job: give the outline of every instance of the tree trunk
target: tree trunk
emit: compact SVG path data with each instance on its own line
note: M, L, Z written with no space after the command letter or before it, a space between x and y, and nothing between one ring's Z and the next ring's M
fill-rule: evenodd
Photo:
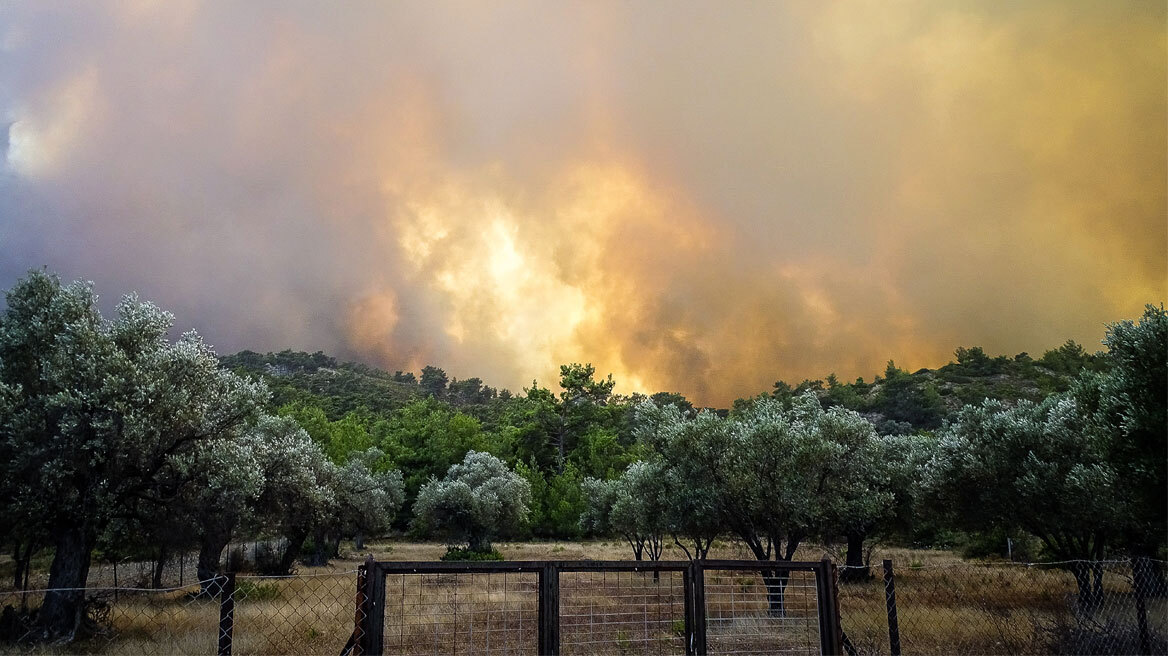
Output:
M789 580L790 573L786 571L768 570L762 571L764 584L767 589L768 606L769 614L774 617L785 617L785 588Z
M30 543L26 551L25 556L21 564L23 572L23 578L21 588L22 592L26 592L28 590L29 580L31 569L31 557L39 550L39 546Z
M298 529L290 532L286 535L287 543L280 561L280 575L287 575L291 573L295 562L307 537L307 531Z
M1080 612L1090 616L1098 609L1101 598L1101 567L1095 564L1081 561L1073 563L1072 570L1075 577L1078 590L1078 605Z
M41 638L67 642L77 637L84 620L84 595L95 537L91 533L89 523L85 522L65 528L56 536L54 557L50 567L48 587L38 618L38 633Z
M24 590L27 586L27 581L31 558L34 550L34 543L31 541L24 545L23 552L19 541L14 544L13 556L15 568L13 583L13 588Z
M329 534L322 530L315 530L312 534L312 552L300 559L306 566L315 567L326 566L329 561L331 552L334 544L333 539Z
M360 551L364 549L364 537L363 532L358 531L355 536L354 543L355 541L355 550Z
M167 551L165 547L159 547L158 553L158 557L154 565L152 575L152 587L159 590L162 586L162 576L165 564L166 564L168 557Z
M863 550L866 535L862 532L853 531L847 533L847 549L845 566L840 573L840 582L847 583L867 581L872 578L870 570L865 566Z
M219 584L217 578L220 573L220 562L223 550L230 541L230 534L213 531L205 531L200 540L200 547L197 564L197 576L200 582L201 590L203 594L214 596L219 594Z

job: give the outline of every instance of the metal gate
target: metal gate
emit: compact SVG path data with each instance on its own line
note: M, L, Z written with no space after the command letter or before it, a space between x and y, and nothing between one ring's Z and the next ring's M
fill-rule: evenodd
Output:
M366 655L393 654L643 654L682 653L689 654L750 653L840 654L841 638L835 568L827 559L819 562L746 561L742 560L656 561L377 562L369 559L359 572L353 638L345 653Z

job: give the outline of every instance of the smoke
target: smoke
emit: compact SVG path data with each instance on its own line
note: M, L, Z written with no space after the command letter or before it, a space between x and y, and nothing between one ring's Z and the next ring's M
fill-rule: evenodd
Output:
M776 378L872 375L890 358L909 368L943 364L957 345L982 345L993 353L1040 352L1070 338L1096 346L1106 322L1137 315L1145 302L1163 302L1168 284L1168 42L1165 7L1154 3L975 5L964 3L506 3L231 4L190 2L10 3L0 8L0 124L8 129L0 175L0 282L5 288L31 266L95 280L108 297L136 289L199 330L221 350L318 349L396 369L433 364L504 387L553 382L559 363L590 360L624 391L678 391L716 405L768 388Z

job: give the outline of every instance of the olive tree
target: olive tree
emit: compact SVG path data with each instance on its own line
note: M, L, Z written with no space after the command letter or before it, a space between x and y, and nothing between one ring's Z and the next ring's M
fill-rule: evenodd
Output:
M583 482L587 504L581 519L582 529L597 534L615 533L620 535L630 544L635 560L642 560L646 553L653 562L659 560L663 550L663 536L669 531L666 516L669 499L666 491L663 467L658 463L639 461L630 465L620 478L606 481L589 477Z
M871 484L878 476L867 473L864 467L872 461L863 455L875 436L872 426L856 413L839 407L825 411L812 390L792 399L789 408L780 400L762 397L744 406L725 420L708 411L663 432L665 462L679 481L696 481L710 500L722 526L742 540L759 561L790 561L804 539L850 521L859 521L884 511L892 496ZM776 570L764 573L771 613L784 615L784 593L788 575Z
M689 442L679 438L679 433L685 429L688 419L681 408L671 404L661 405L647 399L637 405L634 411L634 437L649 449L663 455L663 466L657 467L662 489L657 492L664 500L661 518L673 540L691 560L706 558L715 538L725 530L717 508L718 491L714 487L714 479L693 466L700 464L700 459L690 459L673 450L687 448ZM716 414L702 417L703 422L718 421Z
M345 464L331 468L329 482L333 505L332 513L313 528L313 540L316 550L308 562L313 565L325 565L329 557L339 555L339 545L342 538L377 534L387 530L404 501L404 489L401 472L395 470L380 472L374 471L376 464L385 455L378 448L350 453Z
M466 543L471 551L483 553L491 551L491 540L495 535L516 530L527 517L531 494L529 483L494 456L485 452L469 451L462 462L451 466L443 479L432 478L422 486L414 505L415 527L422 534L438 536L453 542Z
M258 424L257 457L263 469L264 483L256 504L257 525L282 535L287 541L278 566L279 573L289 574L307 539L318 527L331 521L335 516L337 507L333 482L337 468L330 462L322 449L293 419L286 417L271 417Z
M1103 342L1107 347L1111 369L1105 376L1096 379L1099 389L1099 401L1096 416L1113 437L1109 459L1123 475L1119 481L1119 493L1129 503L1130 520L1120 538L1132 555L1157 559L1168 547L1168 314L1163 307L1148 305L1139 320L1118 322L1109 326ZM1156 587L1161 594L1166 591L1161 572L1156 569Z
M264 484L263 471L259 460L254 435L250 433L243 439L208 443L179 459L177 467L189 480L175 508L167 508L164 512L170 523L184 523L194 527L198 546L197 575L206 590L218 572L221 554L234 535L240 524L251 516Z
M866 580L871 577L867 543L874 533L902 527L908 523L912 512L918 474L930 454L931 438L921 435L881 435L857 425L852 434L859 438L839 463L838 480L843 480L834 517L828 517L825 532L827 536L842 535L846 541L845 566L840 576L842 582Z
M37 619L41 637L70 639L82 628L85 584L96 539L114 516L152 514L169 500L184 478L175 461L209 442L233 439L266 399L266 388L219 368L215 353L193 331L172 342L166 337L173 324L173 316L130 295L119 304L114 319L104 319L96 307L96 297L89 283L62 284L56 276L33 271L6 293L7 306L0 322L0 379L12 394L9 411L0 416L0 464L8 488L17 490L23 503L42 503L41 523L54 549L46 595Z
M941 433L934 452L925 469L922 482L928 502L958 526L971 529L1018 526L1039 538L1055 559L1070 561L1078 584L1080 605L1088 611L1097 607L1102 591L1102 570L1087 563L1103 559L1108 540L1121 528L1126 509L1118 490L1120 473L1107 458L1112 447L1110 433L1099 426L1072 395L1054 395L1040 403L1021 401L1012 408L995 399L964 407Z

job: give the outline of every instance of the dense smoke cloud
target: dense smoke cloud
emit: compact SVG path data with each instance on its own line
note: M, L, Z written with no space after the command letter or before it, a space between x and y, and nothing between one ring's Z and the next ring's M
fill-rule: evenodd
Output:
M1105 324L1166 298L1168 89L1165 7L1161 4L738 3L325 4L157 2L31 3L0 8L0 120L9 125L0 193L0 282L5 288L31 266L95 280L107 297L136 289L206 335L221 350L318 349L403 370L431 363L505 387L552 381L558 363L589 360L617 378L620 390L676 390L717 405L768 388L776 378L872 375L890 358L910 368L943 364L957 345L982 345L993 353L1040 352L1070 338L1096 346Z

